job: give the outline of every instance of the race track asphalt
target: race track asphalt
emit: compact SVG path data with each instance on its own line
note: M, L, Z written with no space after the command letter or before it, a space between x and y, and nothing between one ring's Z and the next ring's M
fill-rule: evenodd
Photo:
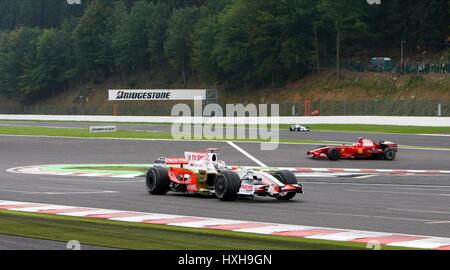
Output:
M317 131L305 132L291 132L287 130L280 130L279 134L280 138L289 139L314 140L348 142L355 142L361 136L377 141L386 140L393 141L401 145L439 147L445 147L450 148L450 134L444 134L448 136L417 135L399 134L386 134L380 133L358 132ZM117 126L119 130L133 130L148 131L171 132L171 125L143 124L128 124L88 123L66 122L44 122L22 121L0 121L0 127L5 125L26 126L57 127L80 128L89 128L89 126L98 125L113 125ZM249 130L245 129L245 134L249 134ZM235 131L235 135L237 132L237 127Z
M225 142L196 142L83 139L41 138L0 136L0 200L9 200L138 211L232 219L316 226L450 237L450 176L418 176L410 177L388 176L376 176L368 178L302 178L298 181L303 183L306 194L295 197L292 201L282 202L272 198L260 197L232 202L223 202L216 199L182 194L170 194L163 196L151 196L146 193L143 178L123 179L15 174L4 171L11 167L46 164L134 163L145 164L160 156L179 156L185 151L198 151L210 147L219 147L221 154L221 158L229 164L256 166L254 162ZM336 162L306 159L304 155L305 150L315 146L282 144L277 151L263 152L256 143L236 143L242 148L265 164L271 166L324 167L397 169L429 169L450 170L450 152L429 150L402 150L399 154L398 159L392 162L373 160L343 160ZM58 190L58 194L47 193Z

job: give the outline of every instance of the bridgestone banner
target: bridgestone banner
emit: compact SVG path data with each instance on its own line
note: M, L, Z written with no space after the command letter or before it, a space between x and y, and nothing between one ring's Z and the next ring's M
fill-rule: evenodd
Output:
M111 100L174 100L196 100L194 99L205 100L206 98L206 90L204 89L200 90L196 89L147 89L132 90L130 89L117 89L113 90L108 90L108 99Z

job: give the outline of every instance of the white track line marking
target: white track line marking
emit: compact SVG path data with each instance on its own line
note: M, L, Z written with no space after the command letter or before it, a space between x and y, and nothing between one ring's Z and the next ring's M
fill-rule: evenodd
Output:
M424 248L433 249L438 248L442 246L450 246L450 242L449 239L441 238L443 239L437 238L433 238L435 239L426 239L416 240L404 242L400 242L388 244L386 245L391 246L399 246L413 248Z
M434 221L432 222L428 222L426 223L432 225L437 224L450 224L450 221Z
M370 237L374 237L388 236L392 234L380 232L381 233L372 233L361 231L362 232L355 231L357 232L344 232L332 234L323 235L319 235L306 237L304 238L319 239L323 240L344 241L349 241L353 239L363 238Z
M35 212L48 210L59 209L71 209L74 207L68 206L50 205L46 205L42 206L30 207L17 209L14 211L31 212Z
M356 190L348 189L345 191L353 192L357 192L374 193L378 193L393 194L412 195L423 195L440 196L444 196L449 197L450 195L450 194L433 194L427 193L409 192L401 192L389 191L371 190Z
M146 220L153 220L158 219L173 218L177 217L176 215L150 214L142 213L142 215L140 216L127 217L113 218L109 219L112 220L121 221L134 222L142 222Z
M403 190L411 190L428 191L437 191L450 192L449 187L441 188L429 188L423 187L425 188L409 187L396 187L396 189Z
M93 180L76 178L71 179L55 178L38 178L41 180L59 181L63 182L67 181L68 182L75 182L73 181L80 182L84 182L111 183L138 183L146 181L144 180L100 180L102 179L97 180L91 179Z
M77 191L79 192L76 191L72 192L38 192L39 194L52 195L66 195L83 194L108 194L119 193L116 191Z
M0 189L0 192L8 192L15 193L30 194L36 194L40 192L28 191L20 190L4 189Z
M278 232L288 231L299 230L305 230L312 229L315 227L309 226L293 225L289 225L279 224L281 225L267 226L266 227L248 228L235 230L235 231L240 232L252 233L265 234L272 234Z
M437 222L438 220L423 219L415 218L403 218L399 217L379 216L375 216L360 214L337 213L333 212L317 212L317 214L330 215L340 216L344 217L348 216L355 217L369 218L382 219L402 220L410 221L414 221L425 222L425 223L430 222Z
M415 135L423 136L427 136L442 137L450 137L450 134L417 134Z
M354 177L356 179L364 179L374 177L378 175L374 175L372 174L370 175L366 175Z
M197 228L201 228L206 226L223 225L229 225L241 223L243 222L239 221L232 220L216 219L209 219L207 220L200 221L186 222L181 222L176 224L176 226L186 227Z
M424 210L408 209L392 208L388 208L388 210L395 211L413 212L423 213L427 213L444 214L450 214L450 212L446 211L440 211Z
M312 184L325 185L339 185L360 186L379 186L383 187L387 186L398 187L422 187L443 188L450 188L450 186L429 185L424 185L416 184L418 185L408 184L392 184L388 183L384 184L370 183L355 183L337 182L333 182L313 181L302 181L302 183Z
M93 210L88 210L76 212L60 213L56 214L59 215L68 216L81 217L90 215L94 215L109 214L120 212L120 211L115 210L103 209L91 209Z
M243 149L232 142L231 141L227 141L228 144L237 150L250 159L256 163L260 166L265 168L268 167L268 166L263 163L253 156L247 152Z
M65 190L82 191L102 191L100 190L84 189L74 188L58 187L38 187L41 189L48 189L52 190L51 189L61 190Z

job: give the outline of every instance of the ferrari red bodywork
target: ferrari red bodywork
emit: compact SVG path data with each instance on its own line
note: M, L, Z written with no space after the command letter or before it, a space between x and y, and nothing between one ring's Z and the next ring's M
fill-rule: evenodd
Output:
M307 155L312 158L326 158L331 160L346 159L369 158L383 158L387 160L391 160L395 159L398 148L397 144L392 142L386 141L381 141L377 143L372 141L368 139L360 138L358 142L354 144L350 145L332 146L327 146L319 147L313 150L308 151Z

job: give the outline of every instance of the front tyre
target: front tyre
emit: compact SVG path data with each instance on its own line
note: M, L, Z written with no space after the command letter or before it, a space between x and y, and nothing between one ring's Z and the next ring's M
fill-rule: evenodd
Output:
M168 175L168 170L164 167L157 166L149 169L146 175L146 188L147 192L153 195L163 195L167 193L169 189L170 183L170 179Z
M391 161L395 159L396 155L396 153L394 149L390 148L386 148L385 150L384 148L384 156L385 160L387 160Z
M328 156L329 160L336 161L340 158L340 153L338 149L336 148L330 148L327 152L327 158Z
M240 189L241 185L241 180L239 176L236 172L230 171L221 171L215 182L215 194L219 200L224 201L233 201L237 199L238 195L237 195Z
M281 170L274 173L273 176L278 179L278 180L284 184L297 184L297 180L295 176L291 171L285 170ZM283 192L285 193L281 193L276 197L279 201L280 200L286 201L291 199L296 196L296 192Z

